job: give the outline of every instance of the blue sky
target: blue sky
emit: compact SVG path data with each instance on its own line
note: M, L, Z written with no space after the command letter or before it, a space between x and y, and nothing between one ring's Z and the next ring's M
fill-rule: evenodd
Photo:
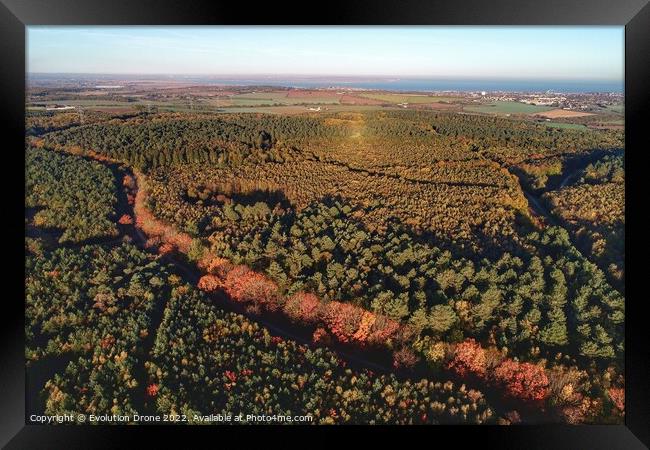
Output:
M29 26L27 32L27 71L33 73L185 74L218 75L317 75L402 76L521 79L594 80L623 81L624 61L624 27L618 27L87 27Z

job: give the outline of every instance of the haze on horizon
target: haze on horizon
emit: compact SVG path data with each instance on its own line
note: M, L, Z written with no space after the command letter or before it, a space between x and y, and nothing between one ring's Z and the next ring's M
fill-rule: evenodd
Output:
M494 27L429 26L425 27L329 27L155 26L121 27L31 26L27 28L27 73L146 75L263 76L400 77L462 78L537 80L583 80L622 81L624 76L624 28L607 26L587 27Z

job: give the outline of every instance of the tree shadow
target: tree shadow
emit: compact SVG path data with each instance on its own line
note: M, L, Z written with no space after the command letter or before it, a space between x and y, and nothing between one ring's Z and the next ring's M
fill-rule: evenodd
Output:
M245 206L253 206L257 203L265 203L271 208L278 206L285 210L292 208L292 204L285 194L283 190L268 186L250 187L237 182L230 183L220 183L207 186L200 186L195 189L187 189L183 199L189 203L195 204L200 202L203 206L222 206L228 204L239 204Z
M246 206L252 206L259 202L265 203L271 207L278 205L283 209L289 209L292 205L291 203L282 190L277 189L273 190L267 190L258 189L246 192L240 192L232 193L229 197L222 194L223 198L217 198L216 201L223 200L221 203L227 203L228 201Z

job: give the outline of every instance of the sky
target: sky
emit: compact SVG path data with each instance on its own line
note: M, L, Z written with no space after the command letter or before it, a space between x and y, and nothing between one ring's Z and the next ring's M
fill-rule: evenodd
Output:
M595 80L622 81L624 72L624 27L440 27L198 27L130 27L30 26L27 30L27 73L56 73L220 75L378 76L503 79Z

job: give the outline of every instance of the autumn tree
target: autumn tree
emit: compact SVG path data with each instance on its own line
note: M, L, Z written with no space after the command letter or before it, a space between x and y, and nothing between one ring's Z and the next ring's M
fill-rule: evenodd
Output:
M548 389L549 381L544 369L537 365L528 362L522 363L509 359L505 359L500 365L495 368L493 375L494 379L505 388L507 394L512 397L526 401L537 401L545 399L550 391Z
M453 351L451 359L447 363L447 368L453 371L462 377L469 375L473 375L484 379L486 375L486 359L485 352L481 346L474 339L470 338L456 345Z

